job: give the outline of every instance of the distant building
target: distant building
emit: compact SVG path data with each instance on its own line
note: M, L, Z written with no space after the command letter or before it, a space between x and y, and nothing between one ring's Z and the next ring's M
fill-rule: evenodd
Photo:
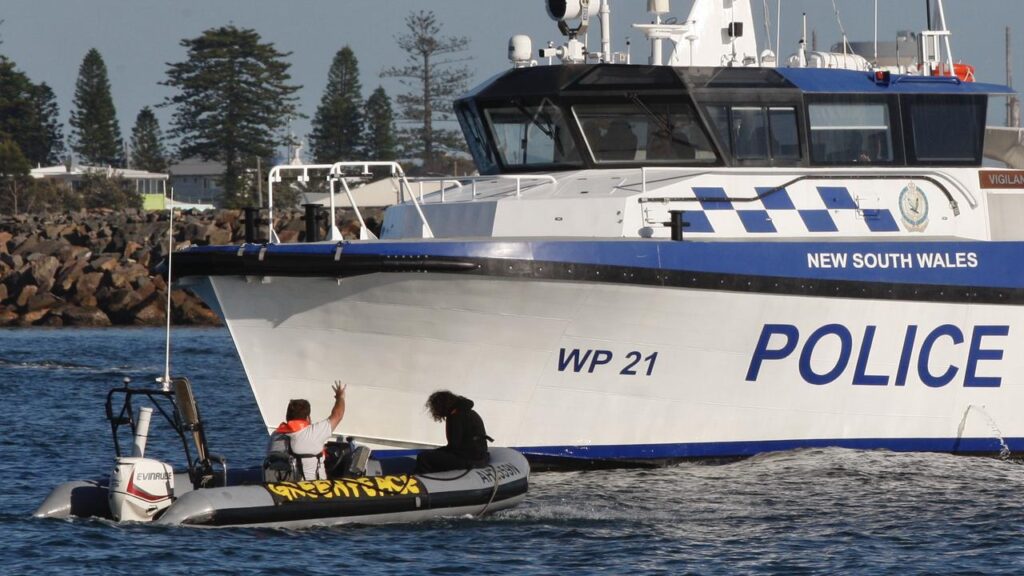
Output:
M170 179L176 201L201 204L218 204L223 193L223 188L221 182L225 168L224 164L213 161L206 161L199 158L188 158L169 167Z
M71 164L53 166L31 169L30 176L36 179L50 179L68 183L74 189L78 189L87 174L99 174L108 177L119 177L134 186L135 191L141 195L150 194L164 194L167 190L168 174L155 173L139 170Z

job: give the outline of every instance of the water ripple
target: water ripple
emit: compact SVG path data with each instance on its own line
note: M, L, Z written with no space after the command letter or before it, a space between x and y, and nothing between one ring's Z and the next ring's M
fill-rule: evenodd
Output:
M813 449L767 454L728 464L688 464L658 469L533 474L529 496L521 506L484 519L462 518L392 526L349 526L301 531L265 529L201 530L118 524L95 520L54 521L31 518L31 513L54 485L71 478L101 478L109 474L113 446L102 409L107 389L127 374L140 383L162 372L163 332L158 329L0 331L0 420L18 425L15 433L0 434L0 476L6 480L0 495L0 528L6 536L2 556L5 573L137 574L142 559L147 574L277 574L296 557L312 574L461 574L646 573L677 574L960 573L1015 574L1024 571L1024 507L1016 497L1024 488L1024 467L1013 462L945 455L835 449ZM186 329L174 331L175 368L200 383L199 396L212 445L235 465L255 465L265 442L265 432L249 389L226 330ZM162 455L158 429L153 428L151 450Z

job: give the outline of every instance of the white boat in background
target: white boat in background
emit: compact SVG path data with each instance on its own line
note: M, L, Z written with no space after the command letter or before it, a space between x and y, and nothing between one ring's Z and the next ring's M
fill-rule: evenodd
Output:
M310 398L315 417L327 414L324 388L341 374L349 384L350 407L342 431L379 450L421 448L443 443L443 431L422 410L428 393L445 387L474 399L492 437L533 457L577 465L598 461L668 461L689 458L742 456L770 450L823 446L995 454L1024 447L1024 232L1024 171L983 168L988 98L1012 93L1004 86L971 82L942 72L955 69L944 28L923 33L916 73L775 66L771 51L758 52L749 2L697 0L684 23L664 24L667 2L651 2L656 22L639 27L652 41L652 61L638 66L610 49L608 1L547 2L568 42L537 55L561 63L537 66L527 38L517 35L509 45L514 66L457 101L456 111L481 176L431 180L440 190L422 194L394 163L342 162L320 169L335 191L358 207L345 176L385 165L401 186L403 202L388 209L379 240L364 225L360 241L343 241L333 221L328 241L297 244L270 243L190 248L174 257L176 280L201 294L225 318L269 432L290 398ZM589 52L581 39L591 18L602 19L602 50ZM282 167L271 175L271 186L286 169L315 173L315 167ZM833 62L800 52L798 65Z

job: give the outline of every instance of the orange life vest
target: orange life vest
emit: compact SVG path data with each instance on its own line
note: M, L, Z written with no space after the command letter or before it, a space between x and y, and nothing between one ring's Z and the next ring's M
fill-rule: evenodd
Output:
M275 432L285 434L296 433L311 425L308 420L289 420L281 423L275 431Z
M275 431L275 433L284 434L291 434L296 433L311 425L310 420L291 420L281 423ZM300 459L306 457L312 457L315 455L305 455L292 452L289 443L287 446L286 451L299 458ZM326 448L319 453L320 454L314 456L320 459L327 456Z

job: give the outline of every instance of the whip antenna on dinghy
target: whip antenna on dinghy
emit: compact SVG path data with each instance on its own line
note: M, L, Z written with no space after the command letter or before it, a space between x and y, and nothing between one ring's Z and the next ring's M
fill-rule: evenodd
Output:
M173 187L171 187L168 205L169 209L168 257L167 255L168 269L166 287L167 298L166 299L165 366L165 370L162 379L162 387L165 392L169 391L171 383L170 370L170 353L171 337L170 333L171 323L171 311L172 301L171 296L173 255L174 243L174 212Z

